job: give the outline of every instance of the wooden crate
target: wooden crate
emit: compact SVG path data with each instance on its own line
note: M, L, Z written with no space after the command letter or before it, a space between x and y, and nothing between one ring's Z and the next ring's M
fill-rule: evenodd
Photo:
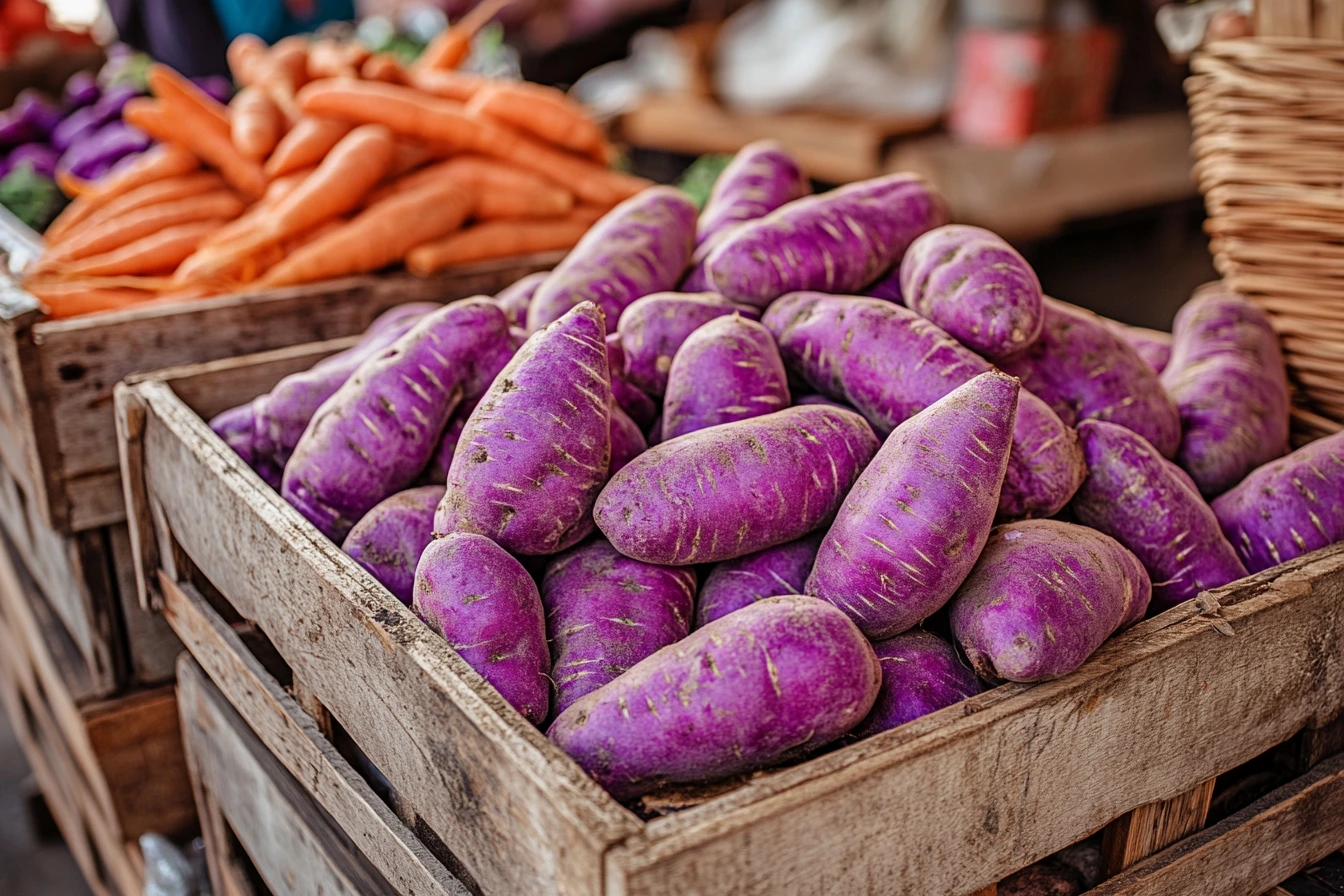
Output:
M1328 549L1183 604L1112 639L1076 674L1041 686L1006 685L879 736L769 774L678 813L646 820L612 800L493 691L446 644L275 494L212 433L201 417L237 403L341 346L329 344L167 372L118 390L118 422L138 566L145 599L162 608L192 654L270 749L392 882L415 847L379 829L376 810L339 776L313 763L322 749L281 717L269 696L237 671L248 659L206 638L185 608L207 595L265 635L292 674L293 693L315 721L348 734L391 785L391 805L426 850L486 893L655 894L898 892L969 894L1102 828L1109 828L1114 868L1123 868L1202 825L1209 781L1307 728L1323 727L1343 709L1344 545Z
M255 893L257 879L271 892L291 896L394 896L423 889L400 890L366 859L357 845L267 748L194 660L184 654L179 671L180 710L190 772L205 841L213 892L222 895ZM314 725L277 683L268 678L268 691L298 731ZM425 869L434 868L437 875L430 891L465 896L469 891L426 854L420 858ZM385 808L380 830L411 844L413 835ZM334 752L325 768L352 782L358 780L352 768Z
M174 690L170 687L142 691L111 701L83 700L91 691L83 663L60 624L50 615L31 580L8 549L0 551L0 698L54 818L92 890L99 896L136 896L144 890L144 868L136 840L141 833L156 831L170 836L189 834L196 818L182 747Z
M164 306L94 314L67 320L43 320L35 300L12 283L0 289L0 457L41 519L54 531L67 534L114 524L125 519L114 434L112 389L128 374L361 333L378 314L394 305L412 301L447 301L481 293L492 294L525 274L552 266L563 253L546 254L463 267L423 279L404 274L372 275L262 292L205 299Z

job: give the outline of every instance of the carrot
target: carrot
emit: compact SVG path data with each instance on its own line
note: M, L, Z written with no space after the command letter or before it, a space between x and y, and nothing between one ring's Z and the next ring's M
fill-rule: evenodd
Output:
M109 222L113 224L121 217L135 210L163 203L192 197L222 189L224 185L219 176L212 172L199 171L194 173L149 183L109 200L90 214L78 224L69 228L60 242L48 247L48 251L61 251L66 243L74 241L88 229L100 227Z
M267 91L279 108L290 121L296 121L299 116L295 101L296 92L307 82L309 41L303 36L291 36L278 41L269 51L262 71L263 80L260 85Z
M552 185L539 176L495 160L479 156L462 155L425 167L401 177L382 187L368 198L370 205L390 195L448 180L469 187L475 192L477 199L472 214L478 219L561 217L574 209L574 198L568 191Z
M566 217L575 208L574 195L558 187L543 183L531 191L488 191L478 194L471 216L478 221L513 219L541 219Z
M339 142L316 169L272 208L254 230L223 246L212 247L219 250L218 256L198 268L194 265L188 269L195 275L210 276L218 265L228 269L241 258L283 241L355 208L386 172L393 159L395 140L389 130L376 124L357 127Z
M243 203L233 194L223 189L212 192L164 202L135 209L81 232L45 254L34 270L38 271L65 266L81 259L115 250L129 243L149 236L165 228L206 220L222 223L239 215L243 210Z
M537 84L500 81L476 93L466 105L465 111L469 114L482 116L540 138L545 141L591 158L603 165L609 165L615 154L601 127L576 103L558 89Z
M344 41L322 38L311 41L307 56L307 78L311 80L328 77L359 77L359 68L371 54L370 50L358 40Z
M61 267L55 274L62 279L73 279L100 276L151 274L166 270L171 271L195 251L200 242L224 221L220 217L166 227L107 252L89 256Z
M213 126L199 114L167 109L154 101L137 98L127 103L123 111L123 120L140 128L160 141L180 144L197 156L220 171L226 181L246 197L257 198L264 192L266 179L258 162L241 157L233 145L228 132L216 132Z
M349 123L338 119L309 116L302 116L280 140L264 167L265 174L273 178L317 163L353 128Z
M538 174L557 185L570 190L583 201L608 208L650 185L646 180L604 169L596 164L524 136L505 126L467 115L460 103L426 96L413 89L395 85L330 79L310 84L301 91L298 101L306 113L346 118L350 120L382 124L400 134L414 138L446 152L475 152L507 161Z
M236 82L245 86L253 85L261 78L268 50L266 43L254 34L241 34L232 41L227 49L226 57L229 68Z
M245 210L242 214L225 224L202 242L202 248L206 248L232 242L257 227L260 221L272 212L274 206L300 184L315 169L307 168L284 175L272 181L262 199Z
M365 60L360 69L360 76L366 80L378 81L402 85L409 83L409 78L403 66L397 58L389 54L380 53L372 55Z
M252 86L243 88L234 98L228 109L231 131L231 138L235 147L246 159L259 160L266 158L275 148L280 138L283 125L281 113L269 95L258 87Z
M428 162L435 159L441 158L441 154L437 153L422 143L410 140L398 139L392 161L384 177L384 181L392 180L403 176L409 172L419 169Z
M55 176L56 184L65 196L72 199L85 195L93 190L93 183L80 178L64 169L58 169Z
M207 94L192 82L168 66L156 62L149 67L147 81L153 93L167 109L176 111L182 114L192 114L194 120L203 125L207 122L221 133L228 134L230 127L228 108Z
M480 75L456 71L412 68L409 73L410 83L420 91L442 98L465 102L473 98L477 92L494 84L496 79Z
M425 48L415 62L416 67L423 70L444 69L457 69L470 56L471 44L475 36L503 7L508 5L509 0L484 0L460 18L458 22L436 35Z
M44 285L29 288L30 292L42 301L50 318L63 319L101 311L116 310L136 305L154 299L155 293L126 288L91 287L77 283Z
M200 163L189 151L175 145L162 143L147 151L130 166L99 181L90 191L79 197L56 218L43 235L48 245L56 243L75 225L84 220L112 199L150 183L186 174L197 169Z
M413 247L443 236L461 226L473 206L473 194L446 180L423 189L395 195L371 206L347 223L297 250L266 273L261 282L275 287L345 276L377 270L402 259Z
M481 223L412 249L406 256L406 267L413 274L424 276L454 265L531 253L572 248L606 210L589 206L580 206L564 218L549 220L520 221L508 220Z

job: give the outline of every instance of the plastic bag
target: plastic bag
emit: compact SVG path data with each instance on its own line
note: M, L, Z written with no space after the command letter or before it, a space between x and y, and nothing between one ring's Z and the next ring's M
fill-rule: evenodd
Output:
M154 833L145 833L138 840L144 860L146 879L143 896L208 896L208 888L203 885L204 876L198 871L199 862L195 863L164 836ZM199 853L199 847L192 851Z
M717 92L733 107L763 111L805 108L894 117L936 115L945 107L949 91L952 56L950 36L944 24L946 0L890 0L886 3L838 6L822 0L762 0L733 15L723 26L717 49L715 80Z

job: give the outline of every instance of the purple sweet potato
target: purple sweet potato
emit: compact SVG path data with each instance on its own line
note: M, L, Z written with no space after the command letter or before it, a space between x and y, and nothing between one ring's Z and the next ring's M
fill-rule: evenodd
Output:
M436 516L435 533L472 532L489 536L513 554L551 554L571 546L591 531L589 510L607 478L611 449L610 406L613 402L604 340L605 328L601 309L585 301L527 341L495 380L468 421L447 475L447 492Z
M255 413L253 404L249 403L225 411L210 420L209 426L249 466L253 465L255 456Z
M1172 334L1156 330L1129 325L1102 318L1107 327L1130 345L1141 358L1159 374L1163 373L1170 360L1172 348Z
M821 405L840 408L848 410L854 409L842 402L833 399L827 396L819 394L809 394L801 396L795 396L794 401L794 405Z
M1165 458L1174 458L1181 441L1181 420L1175 406L1152 367L1125 341L1116 335L1099 316L1085 309L1047 298L1045 302L1045 322L1039 339L1025 352L1000 364L1004 371L1021 379L1023 387L1042 399L1070 426L1087 419L1105 420L1131 429L1151 442Z
M645 297L631 304L621 317L618 330L624 354L624 376L632 384L652 395L660 396L664 394L672 361L678 349L694 331L713 319L735 313L754 320L761 316L757 309L732 303L713 293L686 294L678 293L663 293Z
M483 535L456 533L435 540L424 550L415 573L413 607L422 620L442 636L454 650L528 720L539 726L548 716L550 658L546 641L544 610L536 584L517 559Z
M695 252L692 261L692 268L683 287L688 292L693 285L702 290L708 282L703 263L717 243L734 227L742 223L761 218L785 204L809 194L812 187L797 163L780 144L772 140L761 140L743 147L719 175L697 223Z
M535 291L528 310L528 330L534 332L557 320L582 302L594 302L614 324L627 306L640 297L674 288L681 278L692 251L697 210L693 200L674 188L660 185L645 190L618 205L596 223Z
M820 526L838 508L843 497L877 449L877 440L868 424L858 414L821 406L806 406L698 431L650 448L613 477L598 497L594 512L597 526L621 553L649 563L676 565L724 561L798 539Z
M867 286L862 292L864 296L904 304L904 297L901 286L901 265L899 264Z
M760 140L744 146L718 176L696 225L696 245L703 245L725 230L744 222L761 218L782 206L811 192L810 184L796 161L781 144L773 140Z
M876 299L798 293L776 301L761 321L774 334L786 365L813 388L854 407L883 435L974 377L991 369L989 364L927 320L899 305ZM1009 519L1053 515L1066 505L1086 474L1075 433L1043 402L1024 388L1019 396L1013 448L1000 497L999 515Z
M976 565L950 605L950 620L953 634L982 679L1027 682L1055 679L1075 670L1112 634L1142 619L1150 600L1151 582L1139 559L1109 536L1086 527L1053 520L1031 520L996 527Z
M1045 316L1041 286L1031 266L1006 241L986 229L965 225L946 225L921 235L911 246L900 266L901 290L906 306L932 321L968 348L990 359L1001 359L1023 351L1039 337Z
M1162 457L1146 440L1126 428L1101 421L1085 421L1077 428L1090 474L1070 504L1075 520L1115 538L1141 560L1153 583L1152 603L1162 610L1245 576L1247 571L1222 533L1215 515L1175 464Z
M619 678L572 704L551 726L547 735L618 800L632 799L665 784L709 782L784 762L819 748L854 727L872 709L882 674L870 644L843 614L823 602L800 596L767 598L720 619L644 659Z
M1196 482L1203 494L1210 497L1221 494L1243 479L1250 471L1288 452L1290 396L1279 341L1265 313L1242 297L1219 289L1199 292L1176 314L1171 357L1161 381L1177 406L1184 434L1176 460Z
M552 678L555 690L553 705L556 716L583 696L604 686L653 653L688 636L696 591L696 575L693 569L646 564L622 555L600 537L555 557L547 566L541 588L552 658Z
M662 426L662 418L660 414L652 423L646 433L646 441L648 446L652 447L662 443L663 439Z
M1020 385L1012 378L995 371L979 375L896 428L852 488L820 546L805 592L839 607L873 640L888 638L913 627L945 605L970 572L986 542L994 520L1010 452Z
M360 342L353 347L323 360L310 369L284 378L266 395L256 399L256 450L259 457L266 457L282 468L287 464L296 446L318 408L338 390L364 361L391 345L427 314L442 306L430 303L413 303L394 307L375 319Z
M708 280L715 291L732 300L764 308L780 296L803 289L843 294L857 292L902 259L909 245L923 233L948 222L947 206L934 188L917 175L905 173L879 177L790 202L765 217L739 225L724 236L705 261Z
M646 429L658 415L658 406L646 393L626 380L624 375L625 363L625 356L620 334L615 332L610 332L605 341L612 384L613 396L618 404L642 429Z
M446 483L448 472L458 443L461 439L467 423L478 402L464 402L453 413L445 427L434 455L430 461L427 473L433 483Z
M1285 457L1259 467L1234 488L1213 501L1212 507L1223 531L1251 573L1258 572L1344 539L1344 431L1312 442Z
M788 407L791 402L785 369L772 335L759 323L734 314L714 319L691 334L676 353L669 374L663 412L663 438L669 439L713 426L761 416Z
M364 361L351 377L318 409L285 468L282 490L284 497L333 541L341 542L355 523L378 502L408 487L428 464L449 418L462 399L475 359L494 353L507 339L507 320L493 301L478 299L451 304L429 314L389 347Z
M648 446L645 436L639 427L621 408L617 402L612 401L610 417L611 449L609 464L609 475L613 475L623 469L627 464L646 450Z
M729 613L769 597L800 594L815 560L821 533L814 533L807 537L715 565L706 578L697 600L695 628L699 628Z
M527 275L501 291L495 296L495 300L499 303L509 320L510 326L515 327L526 328L527 315L528 309L537 290L550 274L548 270Z
M430 485L405 490L386 499L375 506L353 527L342 545L342 549L403 603L409 605L412 601L416 569L421 555L432 539L433 516L445 489L440 485Z
M980 693L984 689L976 675L961 659L952 645L937 636L921 630L914 630L874 643L873 647L882 669L882 683L873 710L852 733L857 738L867 737L891 729Z

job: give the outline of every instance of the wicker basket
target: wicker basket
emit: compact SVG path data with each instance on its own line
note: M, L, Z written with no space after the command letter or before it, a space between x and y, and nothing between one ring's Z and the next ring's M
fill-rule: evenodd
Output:
M1295 413L1297 425L1318 436L1344 428L1344 42L1293 38L1248 38L1208 44L1193 60L1186 86L1194 132L1195 173L1208 210L1207 225L1215 266L1232 288L1254 300L1270 314L1281 338L1291 377L1301 393Z

